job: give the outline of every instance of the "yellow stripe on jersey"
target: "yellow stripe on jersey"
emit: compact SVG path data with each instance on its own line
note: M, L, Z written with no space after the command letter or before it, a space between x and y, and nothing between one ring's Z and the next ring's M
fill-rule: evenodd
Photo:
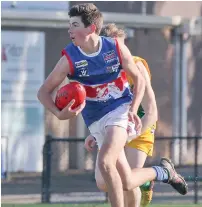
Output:
M147 71L149 75L151 80L151 74L148 64L146 60L140 57L136 56L132 57L134 58L134 62L137 63L138 61L142 61L142 62L147 70Z
M141 61L144 65L147 70L147 71L149 75L151 80L151 74L148 64L146 60L140 57L136 56L133 57L135 63L138 63L136 62ZM131 77L127 75L127 77L128 81L131 86L133 85L133 82Z

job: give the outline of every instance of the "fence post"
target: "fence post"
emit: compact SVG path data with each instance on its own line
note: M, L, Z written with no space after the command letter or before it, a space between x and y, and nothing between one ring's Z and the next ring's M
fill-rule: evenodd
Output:
M52 137L48 135L46 138L46 141L43 148L43 164L42 181L42 193L41 202L44 203L50 203L50 186L51 168L51 153L52 155L51 148L51 141Z
M9 164L8 166L9 161L9 157L8 144L9 146L8 141L8 137L6 136L1 136L1 179L9 180L9 166L8 168Z
M3 159L5 159L2 152L3 151L1 148L1 179L5 179L6 177L5 173L4 164L5 160ZM2 146L1 147L2 149Z
M194 193L195 191L194 199L194 203L197 204L198 204L198 137L195 137L195 161L194 172L195 176L193 177L195 177L194 184Z

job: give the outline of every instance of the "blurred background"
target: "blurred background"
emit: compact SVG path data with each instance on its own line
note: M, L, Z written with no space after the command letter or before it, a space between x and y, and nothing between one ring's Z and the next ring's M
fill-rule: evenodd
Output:
M81 2L67 1L39 1L1 1L1 115L1 167L2 189L2 203L29 203L52 202L105 202L108 196L97 189L93 174L96 155L96 151L88 154L83 147L84 139L89 133L80 115L76 118L66 121L60 121L41 106L36 97L37 90L52 70L61 56L61 51L70 41L68 34L68 10L71 6ZM148 158L146 166L159 163L160 157L164 156L172 158L180 173L189 181L190 189L188 195L183 198L173 191L169 186L156 184L153 203L202 203L202 97L201 93L202 83L202 2L198 1L189 2L155 1L120 1L116 2L110 1L104 2L93 2L103 13L105 23L115 23L125 29L128 35L126 42L132 54L146 59L150 67L152 76L152 84L156 97L159 114L159 119L156 132L156 139L153 158ZM62 85L69 81L65 79Z

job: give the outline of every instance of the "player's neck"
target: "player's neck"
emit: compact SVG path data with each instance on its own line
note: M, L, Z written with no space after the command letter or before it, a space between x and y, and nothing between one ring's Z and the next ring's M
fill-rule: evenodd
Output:
M90 37L87 42L84 42L86 43L79 48L83 49L81 50L87 54L91 54L95 53L99 50L100 44L100 37L97 35Z

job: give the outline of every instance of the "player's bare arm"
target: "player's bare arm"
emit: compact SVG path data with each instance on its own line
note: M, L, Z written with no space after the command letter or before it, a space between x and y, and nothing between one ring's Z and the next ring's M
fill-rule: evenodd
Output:
M96 146L96 142L94 137L90 134L85 140L84 146L85 148L88 152L92 152L95 146Z
M149 127L150 127L154 124L155 124L158 118L158 113L156 101L154 92L152 87L151 84L150 78L148 74L147 70L144 65L141 61L138 61L136 64L138 68L145 80L146 84L145 93L142 101L142 105L145 111L145 115L144 116L141 120L142 120L142 133Z
M60 59L53 70L47 78L44 83L40 88L37 95L39 100L43 104L45 108L52 112L58 119L63 120L69 119L77 115L81 112L85 105L85 103L81 104L80 106L73 110L71 110L71 106L73 105L74 101L73 99L61 112L55 105L55 104L52 99L51 95L55 88L59 86L65 78L70 72L70 70L68 62L65 56L64 56L60 58Z
M123 43L119 41L119 45L121 56L122 61L122 65L124 69L127 73L132 79L134 83L134 87L133 92L134 96L131 106L130 112L132 112L132 114L131 116L129 112L129 117L134 123L135 121L137 126L136 130L139 131L141 130L141 121L137 115L137 112L143 98L145 90L145 80L139 71L137 67L134 62L133 58L128 48Z
M124 69L132 79L134 83L134 92L135 98L134 98L131 106L131 110L135 112L137 112L138 109L144 95L145 89L145 81L138 69L128 48L123 43L119 42L119 44L121 55L122 61L122 65Z

